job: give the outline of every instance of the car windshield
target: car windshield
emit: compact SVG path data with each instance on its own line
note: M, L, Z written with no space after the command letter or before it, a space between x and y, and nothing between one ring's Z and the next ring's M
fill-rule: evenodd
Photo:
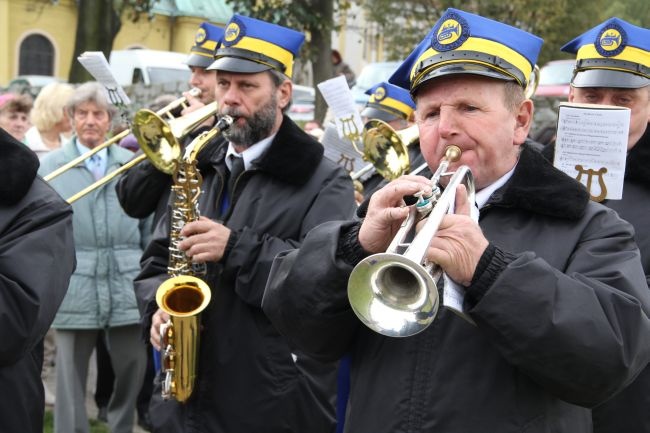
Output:
M313 89L303 88L299 87L294 85L292 93L292 98L294 102L307 102L314 103L314 94Z
M156 68L148 68L149 76L151 84L157 84L171 82L188 82L190 78L191 72L189 69Z
M386 63L378 63L370 64L363 68L363 69L356 81L356 86L364 90L368 89L374 85L387 80L397 68L400 64L397 62L390 62Z
M561 62L548 64L543 67L540 72L540 78L539 85L549 85L566 84L571 82L573 71L574 61L569 61L567 62Z

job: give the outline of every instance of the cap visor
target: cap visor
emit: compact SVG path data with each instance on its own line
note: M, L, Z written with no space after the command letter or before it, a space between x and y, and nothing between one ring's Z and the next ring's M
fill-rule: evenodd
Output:
M370 119L377 119L381 120L385 122L388 122L399 119L401 118L396 115L373 107L365 107L360 114L363 117Z
M452 63L436 68L426 74L415 87L411 89L411 93L414 93L420 86L426 82L439 77L460 74L468 74L484 76L506 81L516 81L513 77L484 65L475 63Z
M193 67L208 68L214 61L214 57L210 56L200 55L192 52L189 56L186 62L187 65Z
M603 69L589 69L591 70L580 71L576 73L572 81L572 86L580 88L583 87L601 87L624 88L641 88L650 85L650 79L632 73Z
M243 59L232 57L221 57L214 61L207 69L210 70L218 70L239 73L256 73L271 69L271 66Z

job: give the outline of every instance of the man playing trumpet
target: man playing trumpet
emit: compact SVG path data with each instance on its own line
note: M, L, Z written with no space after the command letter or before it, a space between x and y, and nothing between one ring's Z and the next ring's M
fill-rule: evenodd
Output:
M320 359L336 359L348 351L352 353L350 402L345 431L384 433L399 431L440 432L495 432L548 431L572 433L592 432L589 408L605 400L634 378L650 358L650 299L631 226L606 207L590 201L587 193L577 182L552 167L541 155L525 146L534 106L523 94L543 41L517 28L450 8L390 80L409 89L414 98L422 153L434 172L451 144L460 147L460 160L449 164L452 171L465 164L474 174L480 218L478 224L470 215L472 206L462 185L455 192L455 213L444 216L426 251L427 261L437 264L464 293L464 311L474 324L442 307L431 326L408 338L390 338L365 328L352 312L346 291L347 280L356 264L369 254L384 252L409 211L402 197L433 190L430 180L416 176L402 177L373 194L363 220L326 223L311 231L300 248L277 256L262 306L275 325L293 344Z

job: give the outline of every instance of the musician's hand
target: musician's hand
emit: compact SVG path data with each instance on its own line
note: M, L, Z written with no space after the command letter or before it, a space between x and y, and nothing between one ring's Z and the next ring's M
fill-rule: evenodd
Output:
M206 105L202 101L199 96L193 96L190 92L186 91L187 92L183 92L183 95L186 99L186 107L182 110L181 115L186 115Z
M430 262L438 264L451 279L464 286L469 286L481 256L487 247L488 242L478 224L470 217L470 213L472 204L468 201L467 191L464 185L459 185L456 190L455 213L444 216L436 234L430 243L427 253L427 257Z
M184 116L190 113L202 108L206 105L200 98L201 97L193 96L188 92L184 92L183 95L187 98L186 106L181 112L181 116ZM208 118L198 126L205 126L210 128L214 126L215 120L214 116L211 116Z
M200 217L199 220L187 223L181 231L181 236L185 238L179 244L179 249L185 252L187 256L197 263L203 263L212 261L217 262L223 257L227 242L230 236L231 230L225 226L210 219L205 217Z
M166 323L170 318L168 314L159 308L152 317L152 322L150 330L150 341L152 345L157 351L161 351L160 330L160 326Z
M373 194L370 199L366 216L359 231L359 242L364 249L371 253L385 252L404 219L408 216L409 208L405 206L403 197L422 191L426 194L431 194L431 187L430 180L424 177L407 175L393 181Z
M364 200L364 196L359 191L355 190L354 190L354 196L357 206L361 205L361 202L362 204Z

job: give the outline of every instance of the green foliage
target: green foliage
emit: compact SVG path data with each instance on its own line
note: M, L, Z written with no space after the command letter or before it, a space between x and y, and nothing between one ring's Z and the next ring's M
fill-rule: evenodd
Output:
M611 1L599 0L510 0L506 2L499 0L478 0L471 2L456 0L406 0L398 2L391 0L364 0L363 4L369 20L378 24L382 30L389 61L404 59L429 31L440 16L448 7L454 7L513 25L542 37L545 41L538 63L542 65L549 60L559 58L570 58L571 55L560 52L561 45L613 15L644 27L650 26L650 3L646 0L615 0Z

